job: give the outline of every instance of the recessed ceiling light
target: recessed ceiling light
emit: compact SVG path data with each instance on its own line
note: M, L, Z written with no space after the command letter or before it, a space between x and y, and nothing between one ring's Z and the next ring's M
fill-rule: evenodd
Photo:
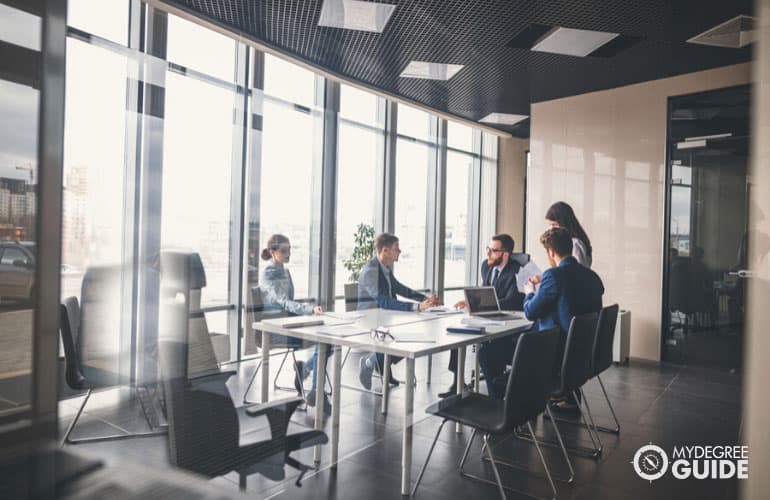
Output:
M463 65L415 61L411 61L399 76L403 78L414 78L440 80L448 80L451 78L464 67Z
M382 33L397 5L353 0L324 0L319 18L318 25L329 27Z
M757 36L757 18L744 15L740 15L703 32L687 40L688 43L707 45L731 48L741 48L754 42Z
M618 33L613 33L560 27L556 27L542 38L533 46L531 50L536 51L583 57L589 55L600 47L618 36Z
M529 118L529 115L510 114L504 113L491 113L478 121L484 123L503 125L507 126L511 126L515 124L525 120Z

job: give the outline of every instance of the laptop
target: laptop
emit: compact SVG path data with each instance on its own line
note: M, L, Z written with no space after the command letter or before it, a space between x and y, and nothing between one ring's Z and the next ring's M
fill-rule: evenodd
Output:
M500 308L496 290L493 286L484 286L480 287L472 287L464 289L465 300L468 305L469 311L471 316L491 320L504 321L521 318L521 315L507 311L501 311Z

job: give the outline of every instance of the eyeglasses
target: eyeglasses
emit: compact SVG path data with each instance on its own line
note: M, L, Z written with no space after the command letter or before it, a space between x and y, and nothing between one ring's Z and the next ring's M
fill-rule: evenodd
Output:
M489 253L500 253L504 251L503 249L494 249L488 246L486 248L486 252Z
M378 327L370 330L370 334L372 339L383 342L390 340L392 341L395 340L394 336L390 333L388 328L384 327Z

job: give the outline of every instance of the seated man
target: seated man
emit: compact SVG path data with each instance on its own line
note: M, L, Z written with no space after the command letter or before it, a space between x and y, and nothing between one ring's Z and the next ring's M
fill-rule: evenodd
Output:
M393 275L392 264L398 260L400 254L399 241L397 237L388 233L381 233L375 240L375 256L362 269L359 279L358 309L365 309L378 308L405 311L420 311L438 304L438 298L434 296L428 297L401 284ZM362 357L360 361L360 368L359 377L362 384L366 389L370 389L373 369L383 367L384 361L384 355L377 353ZM407 302L398 300L396 296L401 296L418 302ZM399 362L402 358L397 357L391 357L391 364ZM396 381L391 377L390 383L397 385Z
M558 325L563 333L563 342L565 342L571 320L575 316L601 310L604 287L598 275L590 269L579 264L572 255L572 239L569 231L563 228L551 228L539 238L545 249L551 268L545 271L540 280L532 280L525 286L524 312L527 319L535 321L535 328L541 331ZM506 366L512 359L515 344L511 342L505 349L488 350L478 358L486 377L489 394L495 397L501 397L503 388L494 382L503 375ZM561 355L557 356L556 371L561 367ZM539 281L539 286L534 290Z
M486 249L487 259L481 264L481 273L483 277L482 286L494 286L501 310L522 310L523 306L524 295L518 291L517 286L516 275L521 268L520 264L510 258L510 254L513 252L515 243L512 237L506 233L493 236L489 245ZM490 349L497 349L501 343L511 343L512 339L505 338L482 344L478 356L482 356L481 352ZM456 374L457 366L457 351L451 350L448 370ZM439 397L444 398L456 393L455 381L446 392L439 393ZM468 307L464 300L455 304L455 308L462 309Z

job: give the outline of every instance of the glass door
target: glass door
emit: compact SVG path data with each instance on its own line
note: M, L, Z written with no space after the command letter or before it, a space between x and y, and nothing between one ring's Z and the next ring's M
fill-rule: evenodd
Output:
M703 366L734 371L740 368L742 357L746 283L747 213L748 203L747 174L749 143L749 86L743 86L672 98L669 102L668 148L666 261L664 265L663 336L662 360L670 362Z

